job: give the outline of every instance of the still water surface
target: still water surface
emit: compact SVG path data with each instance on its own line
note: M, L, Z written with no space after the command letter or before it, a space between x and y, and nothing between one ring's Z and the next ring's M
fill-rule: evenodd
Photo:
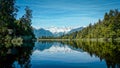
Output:
M24 43L21 45L5 44L1 44L0 49L0 68L120 68L120 43L104 42L101 43L97 42L38 42L32 43L33 42L29 43Z
M102 61L100 61L100 59L94 55L92 56L91 56L86 52L81 49L72 47L72 46L64 44L62 44L59 42L50 43L46 42L47 43L36 42L35 45L34 50L32 54L31 59L32 68L38 68L36 67L43 68L106 68L106 64L104 60Z

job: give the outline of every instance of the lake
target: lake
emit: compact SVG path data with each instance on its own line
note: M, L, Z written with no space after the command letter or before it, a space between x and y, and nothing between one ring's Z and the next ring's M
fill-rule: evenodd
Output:
M17 46L12 44L2 45L1 43L0 52L0 68L120 68L120 43L108 42L73 42L57 42L43 41L41 42L36 42L24 43L20 46Z

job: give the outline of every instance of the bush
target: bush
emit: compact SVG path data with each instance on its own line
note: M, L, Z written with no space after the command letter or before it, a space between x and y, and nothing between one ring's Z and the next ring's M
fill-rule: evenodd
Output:
M20 37L16 38L13 38L11 41L14 46L21 46L23 43L23 39Z

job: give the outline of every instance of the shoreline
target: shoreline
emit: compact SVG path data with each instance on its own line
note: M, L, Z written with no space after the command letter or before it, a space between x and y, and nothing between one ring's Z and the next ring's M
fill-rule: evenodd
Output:
M120 41L120 38L113 39L111 38L88 38L76 39L55 39L51 38L53 39L37 39L37 41L95 41L106 42L119 41Z

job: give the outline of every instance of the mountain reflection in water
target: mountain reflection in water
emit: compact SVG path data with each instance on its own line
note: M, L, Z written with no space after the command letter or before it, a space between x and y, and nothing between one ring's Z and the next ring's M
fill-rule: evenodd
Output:
M116 42L81 42L74 42L76 41L68 42L49 42L41 41L43 42L30 43L24 43L20 46L11 45L10 47L5 47L5 45L1 45L0 48L0 68L57 68L55 67L60 68L120 68L120 49L120 43Z

